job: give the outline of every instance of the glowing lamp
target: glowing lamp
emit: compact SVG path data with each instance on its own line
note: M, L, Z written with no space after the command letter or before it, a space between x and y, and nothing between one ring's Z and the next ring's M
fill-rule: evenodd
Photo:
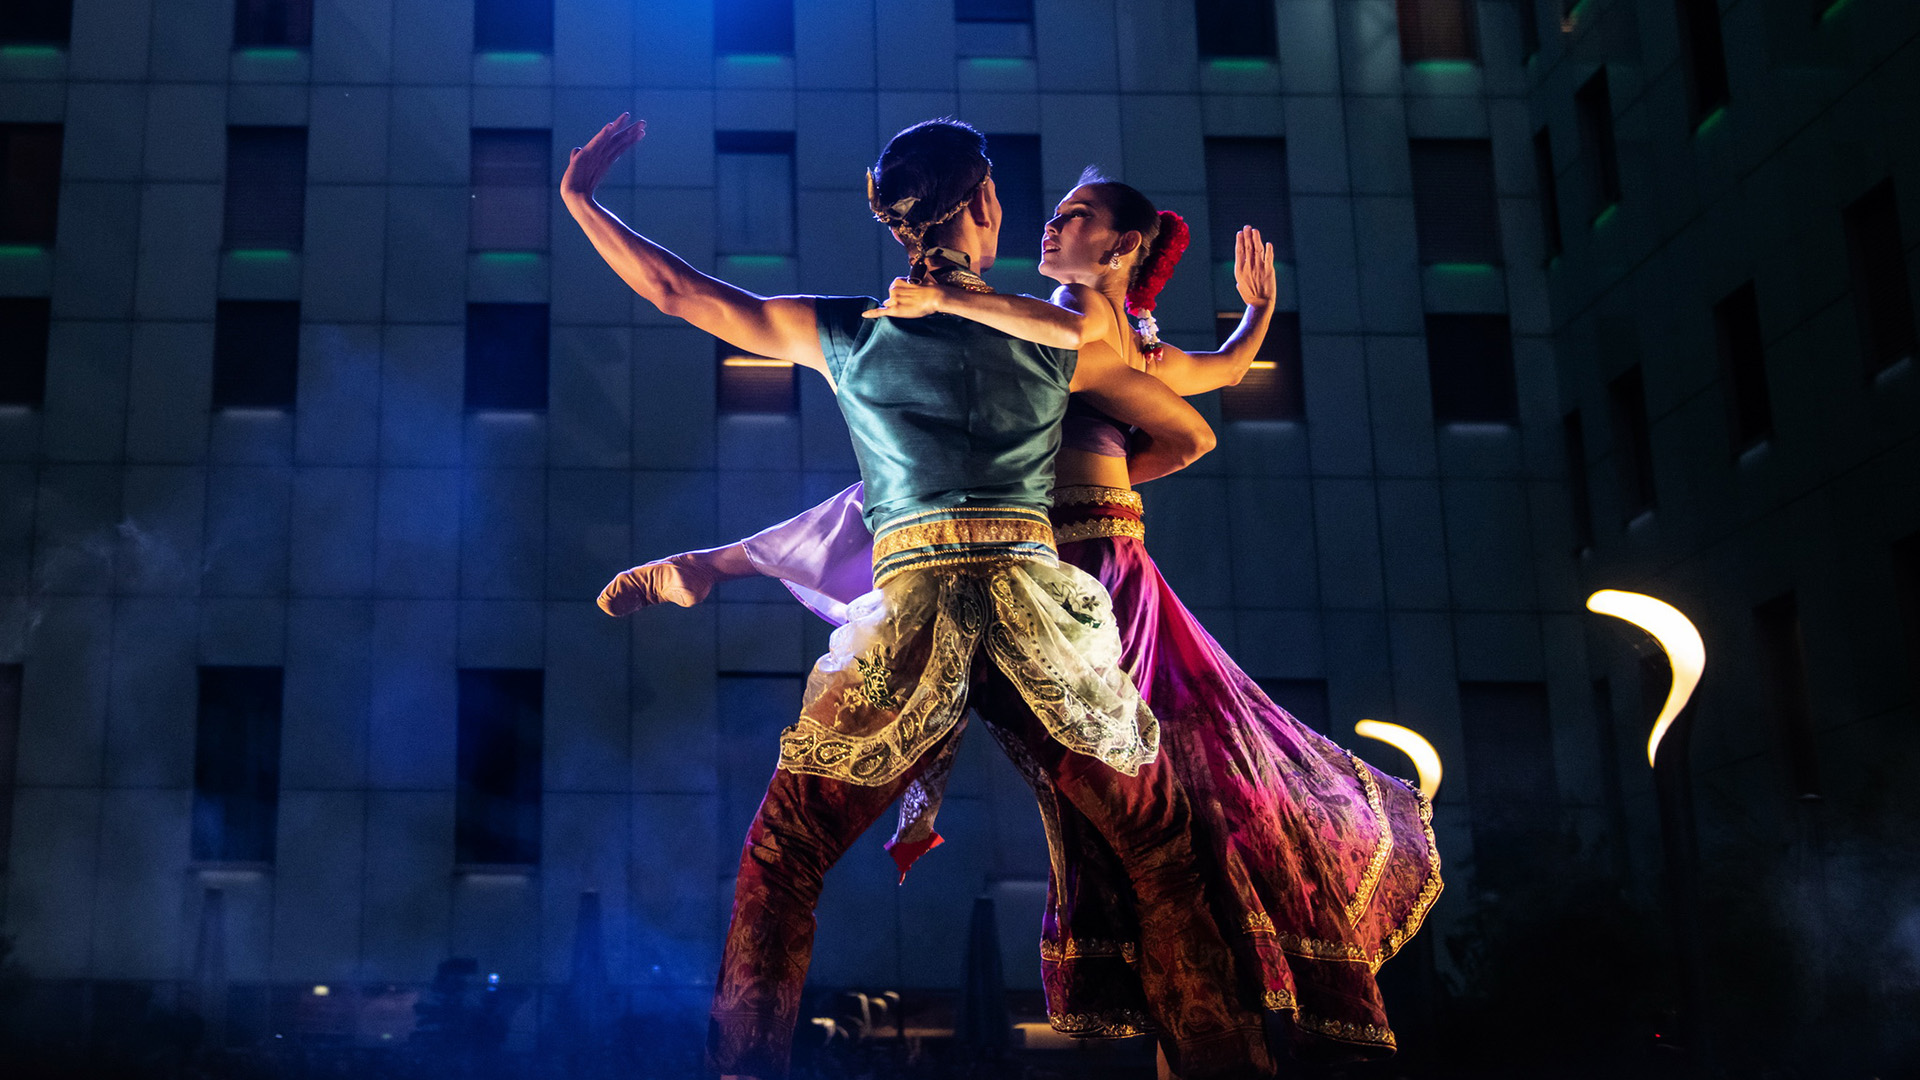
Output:
M1696 628L1686 616L1667 603L1646 595L1616 590L1601 590L1591 595L1586 605L1589 610L1621 619L1639 627L1655 639L1667 657L1673 673L1672 686L1648 738L1647 753L1650 766L1654 765L1659 744L1699 683L1704 667L1704 644Z
M1440 757L1431 743L1412 729L1392 723L1364 719L1355 724L1355 731L1358 735L1387 743L1404 753L1414 764L1420 791L1430 799L1434 797L1441 783L1443 772Z
M326 985L315 985L312 989L313 996L320 997L325 997L330 995L330 987Z

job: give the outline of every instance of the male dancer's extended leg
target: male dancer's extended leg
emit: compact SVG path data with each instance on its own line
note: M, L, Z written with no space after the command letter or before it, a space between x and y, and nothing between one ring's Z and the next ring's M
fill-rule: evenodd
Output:
M1090 756L1070 751L1049 735L1004 674L984 664L972 698L981 717L1015 756L1022 755L1100 832L1119 860L1133 887L1141 935L1138 969L1144 991L1179 1075L1186 1080L1270 1077L1275 1071L1261 1016L1241 1003L1229 949L1209 908L1191 834L1191 810L1164 754L1131 778Z
M940 757L948 742L959 737L963 724L923 754L917 765L888 784L871 787L777 769L748 832L740 864L731 923L723 954L709 1030L709 1067L723 1075L750 1076L770 1080L787 1075L792 1038L813 944L816 906L826 872L925 768Z

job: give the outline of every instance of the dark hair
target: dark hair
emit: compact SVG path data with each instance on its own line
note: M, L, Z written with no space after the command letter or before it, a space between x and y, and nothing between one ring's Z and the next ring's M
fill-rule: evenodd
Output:
M948 117L916 123L895 135L883 149L873 169L875 210L909 198L917 200L904 215L904 221L893 225L896 231L924 229L967 199L988 175L990 164L986 154L986 137L969 125Z
M1135 262L1129 278L1130 285L1138 283L1153 257L1155 242L1160 236L1162 220L1154 204L1136 188L1108 177L1093 166L1088 166L1082 173L1076 186L1089 190L1095 201L1111 214L1116 232L1134 231L1141 234L1140 258Z

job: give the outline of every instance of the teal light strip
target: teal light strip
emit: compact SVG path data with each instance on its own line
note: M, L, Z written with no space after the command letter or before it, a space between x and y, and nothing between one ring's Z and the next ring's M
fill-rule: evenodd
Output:
M790 59L788 56L776 54L724 54L719 58L725 62L733 64L758 66L779 64Z
M1498 268L1493 264L1481 263L1450 262L1429 264L1428 269L1438 273L1465 275L1486 275L1496 273Z
M487 251L477 253L478 258L485 263L508 265L527 265L539 263L541 253L528 251Z
M285 249L232 249L226 253L233 259L252 262L278 262L291 261L294 252Z
M1617 202L1608 205L1593 220L1592 227L1598 229L1616 215L1619 206Z
M793 256L776 254L732 254L721 257L730 263L743 266L762 267L769 267L785 265L793 261Z
M1410 65L1416 70L1438 74L1450 74L1459 75L1473 72L1479 70L1479 66L1475 61L1456 59L1432 59L1417 61Z
M480 59L486 62L513 64L531 64L540 62L549 58L549 54L537 52L523 51L493 51L476 54Z
M0 55L10 59L36 58L41 59L59 57L65 55L65 49L55 45L14 44L0 47Z
M1715 109L1705 117L1697 124L1694 132L1696 136L1704 135L1717 126L1724 120L1727 109L1723 106Z
M237 50L236 54L249 60L273 61L282 62L298 60L305 55L304 50L288 47L249 47Z
M0 245L0 258L19 259L40 257L46 254L47 249L34 245Z
M980 56L964 58L965 62L971 66L988 68L1011 69L1023 68L1031 66L1033 62L1031 58L1019 57Z
M1270 69L1274 64L1272 59L1260 57L1232 58L1211 58L1206 63L1211 70L1226 71L1262 71Z

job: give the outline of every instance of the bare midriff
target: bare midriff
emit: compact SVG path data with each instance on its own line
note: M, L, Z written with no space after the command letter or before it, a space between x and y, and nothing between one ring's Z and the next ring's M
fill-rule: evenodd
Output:
M1107 456L1063 447L1057 454L1055 466L1055 488L1071 486L1096 486L1129 489L1130 484L1126 458Z

